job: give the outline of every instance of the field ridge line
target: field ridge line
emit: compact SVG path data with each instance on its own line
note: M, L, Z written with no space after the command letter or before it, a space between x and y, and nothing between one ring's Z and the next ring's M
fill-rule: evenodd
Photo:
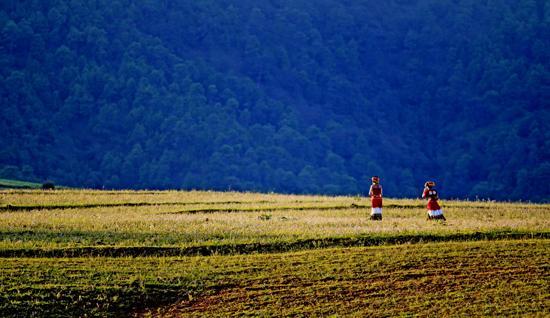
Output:
M295 210L299 211L308 210L335 210L358 209L370 209L371 205L357 204L354 203L346 205L322 206L290 206L258 208L215 208L193 209L162 213L165 214L187 214L210 213L227 213L250 212L265 212L280 211ZM383 207L390 209L394 208L413 209L422 208L426 205L408 204L388 204Z
M550 239L550 231L530 232L497 231L493 232L479 232L444 234L406 234L389 236L334 237L305 239L293 241L264 243L245 243L210 245L182 247L138 246L93 246L44 249L40 248L34 249L0 249L0 258L35 257L65 258L88 257L132 257L155 256L197 256L230 255L268 253L276 253L335 247L360 247L441 242L450 242L494 240L548 239Z
M35 210L73 209L80 209L104 207L120 207L127 206L131 207L138 206L152 206L175 205L197 205L234 204L255 204L259 203L263 204L268 203L277 203L273 201L206 201L204 202L132 202L108 203L73 204L29 205L14 205L8 204L0 207L0 212L26 211Z

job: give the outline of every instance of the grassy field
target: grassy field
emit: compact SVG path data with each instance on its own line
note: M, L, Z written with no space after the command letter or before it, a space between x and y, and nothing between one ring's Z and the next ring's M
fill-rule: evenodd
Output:
M60 190L56 191L2 190L0 197L0 316L189 316L327 316L335 314L345 316L447 315L501 316L512 315L545 316L550 310L550 265L550 205L512 203L442 201L448 222L427 222L423 201L385 199L384 219L381 223L367 220L369 199L360 197L296 196L248 193Z
M38 183L29 182L16 180L8 179L0 179L0 189L40 189L42 186L42 184Z

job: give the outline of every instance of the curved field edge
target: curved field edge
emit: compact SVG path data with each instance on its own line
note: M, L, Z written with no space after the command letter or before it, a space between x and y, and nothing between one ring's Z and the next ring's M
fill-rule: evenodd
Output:
M175 205L187 205L244 204L275 203L285 203L290 205L294 203L332 203L336 205L369 204L369 198L360 196L330 196L308 195L293 195L269 193L196 191L113 191L91 190L81 189L83 190L58 190L52 191L30 190L0 190L0 211L22 211L48 209L80 209L102 207L138 206ZM448 200L443 200L445 206L452 206L468 208L490 208L512 206L517 207L550 209L550 204L539 204L527 202L466 201ZM426 202L416 199L385 198L385 207L406 208L424 207Z
M10 204L4 205L0 205L0 212L12 212L25 211L48 210L79 209L108 208L125 207L168 206L217 205L223 205L234 204L238 205L275 204L280 203L277 201L260 200L258 201L212 201L150 202L128 202L106 203L76 204L48 204L16 205ZM288 206L253 208L248 207L236 208L212 208L192 209L170 212L171 214L186 213L192 214L197 213L236 212L254 212L269 211L292 210L326 210L359 209L370 208L370 204L358 204L354 202L345 203L345 205L321 206ZM503 203L489 204L481 202L453 201L448 201L445 206L475 209L489 209L501 207L508 205L514 207L523 207L529 209L542 209L546 210L550 209L550 205L536 204L525 204ZM411 209L425 208L425 202L418 203L389 203L384 204L384 208ZM291 203L306 204L330 202L331 201L301 201L297 200Z
M60 258L0 258L0 317L56 316L65 317L77 316L118 317L132 314L136 316L214 316L225 317L229 315L270 316L325 316L334 315L385 316L413 315L434 316L464 315L469 316L489 315L496 316L525 315L540 316L549 310L549 267L550 239L450 242L409 245L320 249L287 253L200 257L140 257L112 258L108 257Z
M82 209L105 208L128 207L140 207L149 206L153 207L160 206L175 206L198 205L210 205L237 204L241 205L250 204L263 204L267 203L276 204L276 202L257 201L253 202L226 201L228 202L170 202L150 203L146 202L132 203L97 204L77 205L43 205L15 206L9 205L0 207L0 212L19 212L23 211L27 212L31 211L54 210ZM193 214L249 212L269 212L282 211L331 210L366 209L370 209L369 205L348 204L348 205L314 206L292 206L266 207L218 208L211 208L191 209L169 212L165 212L160 214ZM388 204L384 208L416 209L423 208L423 205ZM475 207L473 206L469 208L484 209L488 209L488 207L480 206ZM307 201L303 203L313 203Z
M274 204L278 202L274 201L226 201L218 202L215 201L211 202L136 202L114 203L90 204L42 205L12 205L0 206L0 212L14 212L23 211L46 210L81 209L103 208L124 207L158 206L201 205L246 204ZM227 213L236 212L261 212L295 210L332 210L355 209L365 209L371 207L368 205L351 203L346 205L318 206L290 206L272 207L252 208L248 207L238 208L212 208L190 209L166 213L171 214L187 213L191 214L202 213L214 213L223 212ZM393 208L412 209L423 208L425 204L386 204L384 208ZM466 208L489 209L489 207L472 205L473 206L463 206ZM299 203L316 203L316 201L304 201ZM536 208L534 205L531 209Z
M306 239L291 241L284 241L261 243L221 244L212 244L196 246L180 247L140 246L99 246L77 247L45 249L41 248L0 249L0 258L37 257L59 258L76 257L143 257L148 256L152 257L183 256L202 256L271 253L276 253L325 248L344 247L361 247L387 245L413 244L435 242L449 242L494 240L550 239L550 231L506 231L466 232L438 234L426 233L360 236L356 237L329 237L314 239Z
M122 207L158 206L175 205L194 205L239 204L277 203L274 201L208 201L206 202L200 201L198 202L129 202L107 203L79 204L51 204L43 205L45 204L25 205L13 205L11 204L0 206L0 212L32 211L33 210L48 210L71 209L84 209L99 208Z

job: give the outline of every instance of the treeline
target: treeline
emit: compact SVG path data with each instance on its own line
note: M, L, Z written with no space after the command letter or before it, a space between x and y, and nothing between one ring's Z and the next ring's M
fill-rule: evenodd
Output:
M301 193L349 194L367 192L371 175L380 174L387 196L418 196L425 179L435 179L444 197L459 197L546 201L550 198L550 70L550 4L543 0L462 1L440 0L349 1L339 0L142 1L116 0L82 1L9 0L0 2L0 177L34 180L52 180L68 186L118 188L164 188L271 191Z

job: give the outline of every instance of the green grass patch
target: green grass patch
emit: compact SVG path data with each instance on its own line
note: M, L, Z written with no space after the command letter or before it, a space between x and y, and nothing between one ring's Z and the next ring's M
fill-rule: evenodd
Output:
M28 182L24 181L15 180L7 179L0 179L0 189L41 189L42 185L41 183Z

